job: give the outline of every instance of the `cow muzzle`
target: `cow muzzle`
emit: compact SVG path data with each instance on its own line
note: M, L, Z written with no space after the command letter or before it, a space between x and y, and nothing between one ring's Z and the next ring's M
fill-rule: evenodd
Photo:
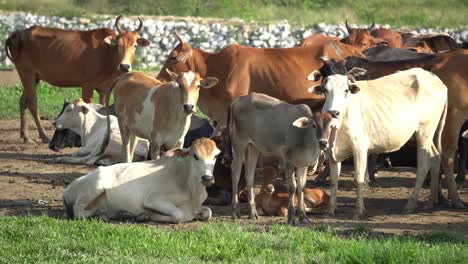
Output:
M188 115L195 113L195 106L192 104L184 104L183 107L184 113Z
M215 183L214 178L214 176L210 175L204 175L202 176L201 177L201 182L204 186L208 187Z
M275 189L275 187L271 184L269 184L264 187L264 188L267 193L272 194L274 193Z
M328 149L328 141L324 139L319 139L318 144L319 142L319 146L321 150L325 150Z
M119 68L121 72L126 73L130 71L131 69L131 65L129 64L123 64L123 63L119 65Z

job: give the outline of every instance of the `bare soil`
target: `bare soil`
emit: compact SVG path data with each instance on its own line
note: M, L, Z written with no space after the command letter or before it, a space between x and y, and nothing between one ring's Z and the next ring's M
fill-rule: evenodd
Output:
M424 188L421 193L419 206L416 213L403 215L401 211L415 183L415 173L413 168L396 168L379 173L375 187L368 187L365 193L365 203L368 214L367 218L360 220L352 220L355 198L355 192L352 175L350 168L345 166L344 171L340 179L339 189L338 207L335 218L322 215L309 215L312 221L311 226L326 224L338 229L346 230L355 228L358 224L364 224L369 228L377 232L397 234L412 234L433 231L448 231L457 232L468 235L468 209L456 210L451 208L446 204L429 211L424 211L423 206L428 197L428 189ZM64 214L62 206L62 195L64 187L78 177L96 168L92 166L63 164L55 164L54 158L70 153L74 150L69 149L61 153L56 153L48 149L46 144L24 144L19 137L19 120L0 120L0 215L18 216L47 214L52 217L62 218ZM258 220L247 220L247 205L243 203L241 224L255 223L261 226L276 223L285 223L287 219L280 217L262 217ZM214 220L229 220L231 211L230 206L209 206L213 209ZM164 225L169 228L191 228L204 224L199 222L178 225ZM468 185L458 189L463 200L468 201ZM50 121L43 120L49 135L53 133ZM33 122L29 123L30 135L37 135ZM322 186L328 191L328 186ZM309 180L309 187L313 186Z

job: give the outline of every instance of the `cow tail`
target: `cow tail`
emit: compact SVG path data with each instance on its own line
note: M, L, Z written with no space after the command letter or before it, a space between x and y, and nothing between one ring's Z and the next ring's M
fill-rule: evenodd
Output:
M446 100L444 107L444 109L441 116L436 132L435 144L439 154L442 154L442 143L441 145L442 138L442 134L445 124L447 113L448 104Z
M74 217L73 204L70 204L67 200L64 194L63 196L63 205L65 209L66 215L69 219L74 219Z
M10 35L5 42L5 44L4 48L6 56L14 63L17 56L18 56L23 45L22 36L24 33L21 31L16 31Z
M114 81L110 87L107 92L106 99L106 106L105 104L106 110L107 128L106 133L102 142L100 151L98 155L103 155L109 143L110 139L111 128L110 127L110 111L111 111L109 106L110 102L110 98L112 94L112 92L114 88L119 81L123 79L123 76L127 76L125 74L114 79Z

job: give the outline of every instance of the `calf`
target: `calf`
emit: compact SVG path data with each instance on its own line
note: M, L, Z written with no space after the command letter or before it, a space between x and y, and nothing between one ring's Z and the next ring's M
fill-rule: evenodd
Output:
M169 152L165 158L143 162L118 164L106 167L100 167L94 171L73 181L64 191L63 202L68 218L83 218L97 216L102 216L107 219L114 219L119 218L123 215L129 215L139 220L150 220L156 222L177 223L189 221L195 219L207 221L211 216L211 209L201 205L207 196L205 188L213 183L214 179L212 174L215 158L219 151L213 141L204 137L195 141L189 149L176 149Z
M238 185L242 167L245 160L245 174L250 211L249 218L258 218L254 200L253 183L256 165L259 154L266 156L276 156L281 159L288 184L289 201L288 212L288 224L295 224L297 220L295 216L295 209L293 201L293 195L296 191L296 183L293 178L295 173L297 181L298 203L298 215L300 221L308 221L305 211L303 190L305 183L307 166L316 164L320 152L318 141L318 128L309 107L303 104L297 105L292 105L263 94L251 93L251 94L237 98L230 107L228 125L230 140L233 152L232 169L232 195L233 218L240 218L238 191Z
M210 77L201 78L199 75L189 71L178 75L169 71L168 72L173 78L172 82L164 83L141 73L128 73L117 79L109 92L110 94L114 89L114 102L122 139L122 152L124 162L131 162L135 146L136 137L144 138L150 140L150 152L153 159L158 158L162 147L166 149L183 146L184 137L190 125L190 116L195 112L200 88L209 89L217 83L217 79ZM109 136L109 129L104 142L107 143ZM111 124L108 118L108 126ZM109 104L109 95L107 104Z
M287 190L281 185L276 182L277 174L277 169L271 167L267 167L262 169L257 169L263 176L263 185L258 195L256 195L255 200L257 212L261 215L276 216L286 216L288 211L288 206L289 200ZM330 197L327 193L320 189L314 189L304 188L304 193L305 211L309 213L321 213L328 209L328 206ZM296 206L298 202L297 196L294 193L294 206Z
M340 123L332 128L329 135L321 138L329 138L330 145L328 149L331 175L331 199L329 213L333 215L336 208L336 200L341 162L350 156L354 156L354 175L357 188L357 199L354 217L358 218L364 216L365 212L363 197L363 188L368 154L375 154L398 150L415 133L418 144L417 153L418 160L416 185L406 205L406 212L414 211L420 190L427 173L431 171L431 194L429 200L429 206L433 205L437 198L441 146L440 142L447 109L447 88L437 76L419 68L403 71L374 80L368 81L355 81L354 76L365 74L365 69L354 68L347 72L344 61L327 61L319 71L315 71L310 75L311 79L325 78L322 84L314 87L313 91L326 94L326 101L322 110L329 113ZM432 142L436 134L436 143Z
M80 98L67 105L64 110L57 119L55 125L57 130L68 129L79 135L83 146L77 151L68 156L61 157L56 160L59 162L94 165L92 164L107 165L115 163L118 159L121 149L121 138L116 116L110 116L110 140L101 154L101 146L107 131L106 126L106 116L100 114L93 109L94 107L86 103ZM135 160L145 160L148 150L148 142L140 139L136 145L136 151Z

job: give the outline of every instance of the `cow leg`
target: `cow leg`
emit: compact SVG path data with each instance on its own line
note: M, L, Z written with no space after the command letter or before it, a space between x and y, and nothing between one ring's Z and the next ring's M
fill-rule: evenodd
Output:
M337 193L339 176L341 168L341 162L336 162L331 159L329 159L330 172L331 186L331 194L329 212L328 212L331 217L335 214L337 198Z
M369 181L372 183L375 183L376 178L375 177L377 174L377 161L378 155L376 154L370 154L368 160L368 168L367 173L368 171L368 177L366 177L366 182Z
M442 163L443 171L445 175L448 188L449 196L452 202L452 206L456 208L465 208L463 203L459 196L457 189L456 183L454 179L454 159L456 151L457 145L457 141L461 127L466 120L466 114L462 112L454 113L452 109L448 110L446 121L442 135Z
M258 219L258 214L256 210L255 203L255 194L253 188L254 182L255 170L259 155L259 153L253 145L249 145L248 144L246 154L245 169L246 191L247 189L249 208L250 206L250 210L249 219Z
M361 149L354 151L354 174L357 194L356 207L353 216L354 219L359 219L365 216L366 210L364 204L364 194L365 176L367 168L367 149Z
M456 179L456 183L461 186L464 182L466 177L466 166L468 155L468 139L461 137L459 137L458 148L458 171ZM462 132L466 130L468 127L468 123L465 123L462 128Z
M297 192L298 202L296 215L299 217L299 221L303 222L304 223L310 223L310 221L307 216L306 213L304 201L304 190L306 182L307 167L296 167L295 176L296 176L297 188Z
M434 204L438 203L439 197L439 181L440 173L441 157L439 152L433 142L431 147L432 153L430 165L431 166L430 170L431 180L431 187L429 199L427 206L426 204L426 209L430 209L433 208Z
M296 215L294 203L294 197L296 190L297 187L296 182L294 178L294 168L289 164L285 164L284 168L286 181L287 181L287 186L289 198L288 211L288 224L292 225L296 225L297 224L296 219Z
M211 209L205 206L201 206L200 209L200 211L195 215L195 219L201 221L207 221L211 218L212 214L212 213Z
M83 86L82 89L82 98L84 102L88 103L92 103L93 101L94 89L91 88L86 86ZM105 102L102 102L100 99L100 103L104 105ZM99 97L102 98L102 96Z
M129 159L131 163L133 160L134 155L136 147L137 139L137 138L134 133L131 133L129 140L130 138L130 147L129 145L130 153L129 151L130 156Z
M171 223L177 223L175 224L181 223L184 219L184 215L182 211L171 202L169 201L162 200L158 197L153 197L153 195L149 195L143 202L143 207L149 211L148 214L149 219L154 222Z
M237 144L233 144L233 158L231 166L232 174L231 173L232 181L232 219L240 219L239 197L239 193L238 189L242 165L244 161L245 147L243 146L237 146Z
M82 192L78 198L75 202L73 208L75 218L86 218L95 216L100 213L104 213L102 210L106 200L106 192L102 189L88 189Z
M154 140L150 142L150 151L151 159L154 160L159 158L160 156L161 145L156 142L156 140Z

